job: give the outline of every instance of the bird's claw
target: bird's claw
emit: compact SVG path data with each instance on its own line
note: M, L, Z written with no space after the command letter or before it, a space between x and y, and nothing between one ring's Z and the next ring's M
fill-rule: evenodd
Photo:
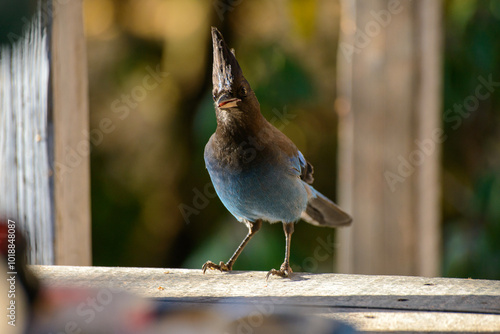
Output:
M231 271L231 266L226 265L223 261L220 261L218 265L212 262L212 261L208 261L202 266L203 274L205 274L206 270L209 269L214 270L218 270L222 272L225 271Z
M272 269L268 272L266 276L266 280L268 280L269 276L272 275L279 276L284 278L288 278L292 276L293 271L289 264L287 263L283 263L280 268L280 270Z

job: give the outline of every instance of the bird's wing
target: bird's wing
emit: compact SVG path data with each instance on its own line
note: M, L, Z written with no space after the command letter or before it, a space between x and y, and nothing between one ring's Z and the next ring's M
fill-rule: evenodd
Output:
M299 151L298 152L298 158L300 162L301 170L301 174L300 176L303 181L309 184L312 184L314 180L313 175L314 170L312 165L304 158L303 154Z
M290 170L293 175L300 177L300 179L309 184L312 184L314 180L313 175L313 166L306 160L304 156L297 148L290 139L277 129L268 123L268 125L273 133L273 141L277 146L280 150L283 155L281 156L288 160Z
M297 153L290 158L290 161L292 165L292 172L296 175L300 177L300 179L309 184L312 184L314 180L313 175L314 170L312 165L306 160L301 152L297 150Z

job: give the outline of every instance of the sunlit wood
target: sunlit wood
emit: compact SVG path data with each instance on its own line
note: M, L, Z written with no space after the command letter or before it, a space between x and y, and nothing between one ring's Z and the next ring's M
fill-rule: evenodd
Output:
M340 204L355 217L352 228L340 231L338 241L340 245L338 260L338 271L349 273L418 275L433 276L440 274L440 260L439 165L442 131L439 121L442 70L441 61L441 1L436 1L342 1L341 37L338 55L339 81L339 97L336 106L340 116L339 175Z

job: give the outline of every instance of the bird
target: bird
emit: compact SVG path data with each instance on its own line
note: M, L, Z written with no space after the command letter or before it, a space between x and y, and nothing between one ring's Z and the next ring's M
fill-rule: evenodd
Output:
M236 260L250 240L261 228L263 221L282 223L285 236L285 258L279 270L272 268L267 274L266 279L271 275L285 278L291 276L293 272L289 262L291 239L295 223L301 219L311 224L326 227L349 226L353 218L333 202L312 187L313 179L313 167L290 139L273 125L262 115L257 97L246 79L236 58L234 49L230 49L217 27L211 27L213 53L212 79L213 87L212 92L217 123L216 129L205 146L204 155L205 164L217 195L230 213L240 222L247 226L248 233L229 260L218 264L208 261L202 265L203 275L208 270L231 271Z

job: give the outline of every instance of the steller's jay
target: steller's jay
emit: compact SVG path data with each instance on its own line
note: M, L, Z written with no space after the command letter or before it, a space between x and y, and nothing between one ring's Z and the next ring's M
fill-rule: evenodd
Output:
M218 265L208 260L202 267L204 274L207 269L217 269L221 271L230 271L240 253L255 233L260 229L263 220L271 222L282 222L286 239L285 258L279 270L273 269L266 275L276 275L288 278L292 272L289 262L291 236L294 230L294 225L300 218L313 225L330 227L345 226L352 222L352 218L330 200L310 186L313 181L313 167L304 157L291 140L267 121L260 112L260 106L256 96L245 78L232 50L229 49L221 34L216 28L212 26L213 58L213 97L215 104L217 128L206 145L204 155L206 166L216 191L223 204L239 221L247 225L249 232L227 263L221 261Z

